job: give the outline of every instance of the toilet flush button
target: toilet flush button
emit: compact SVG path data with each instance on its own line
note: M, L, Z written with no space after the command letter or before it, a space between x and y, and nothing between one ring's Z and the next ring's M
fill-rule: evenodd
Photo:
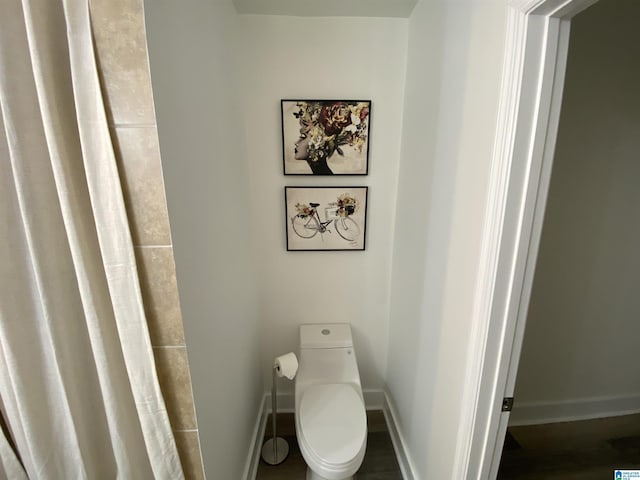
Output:
M320 332L324 335L329 335L331 333L329 329L324 329Z

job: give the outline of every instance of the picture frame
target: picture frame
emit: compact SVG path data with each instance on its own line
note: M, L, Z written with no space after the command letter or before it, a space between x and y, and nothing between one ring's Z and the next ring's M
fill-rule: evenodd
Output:
M286 241L287 251L308 251L347 250L364 251L366 244L366 231L368 186L335 187L323 186L318 187L300 186L285 187L285 205Z
M369 166L369 152L372 100L308 100L282 99L281 103L283 150L283 175L367 175Z

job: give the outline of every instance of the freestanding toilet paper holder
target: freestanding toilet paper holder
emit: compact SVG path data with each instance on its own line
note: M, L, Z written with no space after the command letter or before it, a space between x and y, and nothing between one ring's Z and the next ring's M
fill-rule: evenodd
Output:
M277 374L279 367L275 362L272 369L272 438L265 442L262 449L262 457L265 462L270 465L276 465L282 463L286 458L289 452L289 446L286 440L281 437L277 437L276 429L277 421Z

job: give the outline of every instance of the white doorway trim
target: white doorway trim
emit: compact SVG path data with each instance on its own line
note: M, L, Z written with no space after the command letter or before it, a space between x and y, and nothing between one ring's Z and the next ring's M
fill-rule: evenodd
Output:
M453 478L472 480L495 479L509 415L500 411L503 397L512 396L520 353L547 195L555 145L564 80L571 18L598 0L512 0L508 4L505 54L499 111L484 226L481 261L473 313L463 399L464 414L459 427Z

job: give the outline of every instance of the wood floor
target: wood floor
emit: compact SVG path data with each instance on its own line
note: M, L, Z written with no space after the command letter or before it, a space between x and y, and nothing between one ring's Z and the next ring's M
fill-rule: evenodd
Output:
M604 480L614 479L614 469L640 470L640 414L583 421L516 427L509 427L497 480Z
M640 470L640 414L593 420L518 427L510 427L505 442L498 480L612 480L614 469ZM367 449L363 463L356 476L356 480L403 480L383 415L381 411L368 411L368 430ZM290 448L289 457L281 464L273 467L260 460L256 480L305 480L306 465L297 445L293 414L278 414L278 435L286 439ZM271 438L271 421L269 417L265 439Z
M356 475L356 480L402 480L401 473L382 411L367 411L368 428L367 447L363 463ZM266 464L261 458L258 470L256 480L304 480L306 475L306 465L298 447L295 434L294 413L286 414L279 413L277 417L278 422L277 429L278 436L287 440L290 450L289 454L285 461L279 465L273 466ZM271 417L268 418L265 439L271 438Z

